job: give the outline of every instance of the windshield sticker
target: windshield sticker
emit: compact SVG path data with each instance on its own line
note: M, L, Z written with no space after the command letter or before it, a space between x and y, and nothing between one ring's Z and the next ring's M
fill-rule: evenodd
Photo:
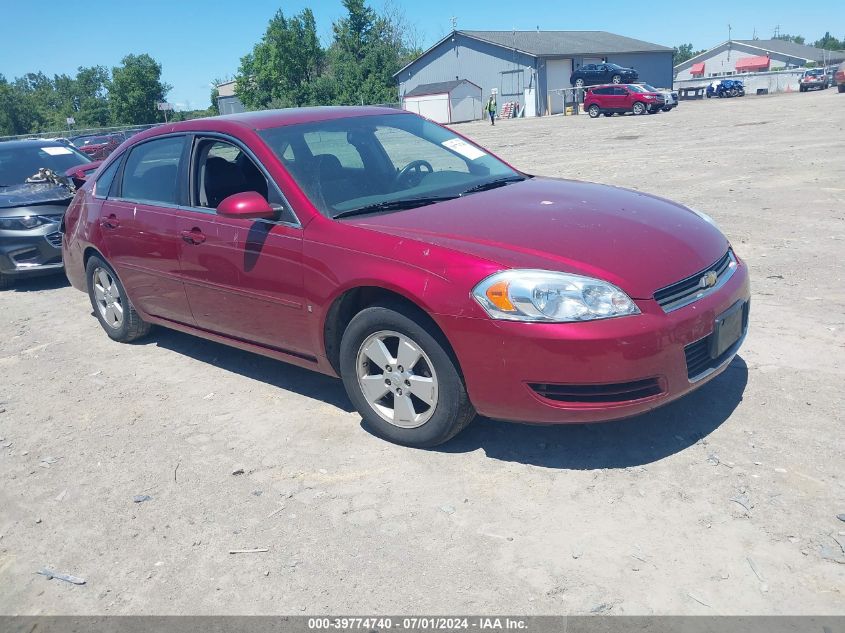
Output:
M67 147L56 146L54 147L45 147L39 148L44 152L52 156L70 154L73 152Z
M442 145L451 150L471 160L475 160L484 156L486 156L486 153L459 138L455 138L442 142Z

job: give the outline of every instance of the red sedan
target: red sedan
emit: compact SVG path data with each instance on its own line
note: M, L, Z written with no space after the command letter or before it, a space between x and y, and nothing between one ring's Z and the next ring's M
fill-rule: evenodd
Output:
M74 200L65 218L63 249L67 274L75 288L88 292L96 316L111 339L127 342L145 335L154 323L341 377L350 398L372 431L392 441L413 446L436 446L458 433L479 413L493 418L540 423L576 423L608 420L643 413L692 391L724 369L740 347L748 325L749 289L747 268L709 217L655 196L595 184L536 177L520 172L459 134L410 113L380 108L321 108L250 113L183 122L141 133L107 159Z

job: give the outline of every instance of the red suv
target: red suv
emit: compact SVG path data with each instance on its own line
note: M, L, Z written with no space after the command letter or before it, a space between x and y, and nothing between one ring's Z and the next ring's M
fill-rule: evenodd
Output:
M597 86L589 89L584 99L584 107L592 118L596 118L603 114L610 117L615 113L622 114L628 112L638 115L646 113L659 113L665 104L665 99L661 93L648 90L642 86L634 84L618 84L612 85Z
M392 441L413 446L432 446L450 439L479 413L493 418L541 423L580 423L614 419L645 412L694 390L725 369L741 345L748 321L749 291L747 268L709 217L658 197L595 184L536 177L521 173L461 135L411 113L383 108L317 108L256 112L182 122L149 130L129 139L79 191L65 217L63 247L67 275L75 287L88 293L96 316L109 337L126 343L145 335L155 323L342 378L348 395L370 430Z

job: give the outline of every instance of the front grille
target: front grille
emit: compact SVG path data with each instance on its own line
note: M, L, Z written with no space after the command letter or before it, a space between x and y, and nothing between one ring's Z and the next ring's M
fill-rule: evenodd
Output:
M533 383L528 386L543 398L560 402L577 403L605 403L628 402L658 395L663 391L657 378L650 378L630 382L606 384L561 384Z
M46 237L47 241L56 248L60 248L62 244L62 235L59 231L48 234Z
M722 286L733 274L736 268L736 259L730 249L717 262L705 269L680 281L655 292L654 297L657 302L667 313L688 305ZM711 271L716 274L716 283L710 287L702 287L701 282L704 276Z

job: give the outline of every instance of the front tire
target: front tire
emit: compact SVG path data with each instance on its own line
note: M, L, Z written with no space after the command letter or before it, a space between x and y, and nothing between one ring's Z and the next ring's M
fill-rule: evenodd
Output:
M108 336L114 340L126 343L139 339L148 333L151 325L143 321L132 305L121 282L112 268L100 257L92 254L86 265L86 276L90 300L96 316Z
M640 102L634 102L632 109L632 113L635 115L642 115L647 110L644 104Z
M592 118L597 118L599 117L601 113L600 109L597 105L593 104L595 105L591 105L588 109L589 116Z
M583 88L585 84L584 85L584 81L582 78L578 78L575 82L575 87L579 88Z
M380 437L405 446L424 448L440 445L455 436L471 422L475 415L456 363L448 351L448 345L436 328L428 324L423 316L401 304L376 305L365 309L351 320L343 335L340 350L340 371L348 396L362 417L367 428Z
M621 76L617 74L612 76L612 83L615 84L619 84L622 82L622 78Z

